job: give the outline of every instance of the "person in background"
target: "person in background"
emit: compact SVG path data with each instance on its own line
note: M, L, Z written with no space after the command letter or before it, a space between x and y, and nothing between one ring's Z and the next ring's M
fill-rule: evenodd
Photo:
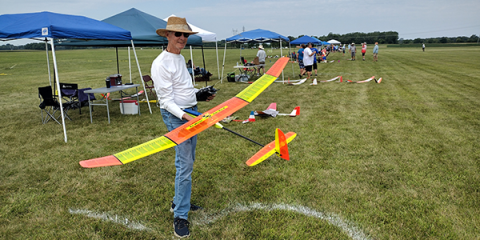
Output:
M304 65L303 61L304 55L305 44L301 44L300 47L300 48L297 52L297 57L300 69L300 72L299 77L302 78L305 73Z
M345 54L346 48L345 50L346 45L344 43L342 48L343 52L343 57Z
M312 43L308 43L306 48L304 50L304 56L303 60L304 62L305 68L307 75L307 80L310 79L312 72L312 67L313 65L316 52L312 51Z
M355 43L352 43L350 47L351 55L351 60L354 61L355 61L355 57L356 51Z
M192 31L185 18L174 17L170 17L168 21L165 29L157 29L156 33L161 36L167 38L168 42L167 48L153 61L151 68L152 77L157 95L160 103L160 108L163 120L169 131L173 130L187 122L194 118L183 111L189 109L197 111L197 98L196 94L199 90L194 88L186 66L184 57L180 54L187 42L189 35L198 33ZM175 146L175 166L176 170L175 183L175 194L172 202L170 211L174 212L174 235L181 238L190 236L188 217L188 212L201 209L201 207L191 204L192 176L197 141L197 137L195 136ZM216 95L212 95L205 99L210 102Z
M256 56L258 57L259 61L259 65L257 75L258 77L260 73L260 69L263 69L263 75L265 72L265 62L266 56L267 56L265 51L264 50L263 45L259 45L259 49Z
M367 45L365 41L363 44L362 42L362 48L361 50L363 61L365 61L365 56L367 48Z
M423 42L422 47L423 53L425 50L425 42L424 44Z
M378 52L379 48L378 46L378 42L375 42L375 45L373 49L373 61L376 62L378 61Z
M314 61L312 67L313 65L313 69L315 73L315 76L317 76L317 70L318 66L317 61L317 57L315 56L319 55L319 51L314 47L312 46L311 48L312 52L316 52L315 53L313 56Z

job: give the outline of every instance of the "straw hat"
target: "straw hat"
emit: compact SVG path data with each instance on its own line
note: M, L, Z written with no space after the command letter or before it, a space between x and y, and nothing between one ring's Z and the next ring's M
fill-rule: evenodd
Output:
M264 50L263 45L259 45L259 47L257 48Z
M166 37L166 32L170 31L173 32L180 32L184 33L195 34L199 32L193 32L189 25L188 24L185 18L176 17L172 16L173 17L169 17L167 24L166 29L157 29L156 32L159 36Z

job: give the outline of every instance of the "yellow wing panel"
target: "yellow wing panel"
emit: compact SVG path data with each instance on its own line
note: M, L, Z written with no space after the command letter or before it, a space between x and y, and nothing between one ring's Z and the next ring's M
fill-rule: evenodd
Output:
M124 164L131 162L135 160L139 159L172 147L176 146L176 144L165 136L157 138L142 144L118 153L113 155L116 157Z
M238 94L235 96L237 97L244 100L248 102L251 102L261 93L277 79L278 78L267 74L265 74L248 87L242 91Z

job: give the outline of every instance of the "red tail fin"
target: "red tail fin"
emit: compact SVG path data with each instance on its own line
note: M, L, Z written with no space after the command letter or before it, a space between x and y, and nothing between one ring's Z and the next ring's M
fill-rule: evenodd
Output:
M281 130L277 128L275 134L275 148L277 155L286 160L290 160L289 155L287 142L286 138L284 134Z

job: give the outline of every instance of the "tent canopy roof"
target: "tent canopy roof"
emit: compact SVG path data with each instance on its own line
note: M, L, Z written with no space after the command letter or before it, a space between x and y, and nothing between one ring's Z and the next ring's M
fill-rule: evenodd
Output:
M137 46L142 45L168 45L168 40L164 37L159 36L156 32L157 29L162 28L166 28L167 22L161 19L141 11L134 8L131 9L102 20L102 22L111 24L130 31L135 45ZM127 46L131 45L130 41L124 41L120 42L114 41L70 41L59 43L59 45L94 46ZM193 45L198 46L202 45L202 38L197 36L193 35L188 38L187 45Z
M328 43L333 44L340 44L342 43L334 39L330 40L329 39Z
M306 44L310 43L315 44L322 44L322 41L314 37L310 37L310 36L305 35L289 43L294 44Z
M216 42L216 33L211 32L200 28L194 25L189 22L187 22L188 24L191 28L193 32L199 32L194 36L198 36L202 38L202 42ZM174 15L173 14L163 20L168 22L168 19L173 16L174 17L176 16Z
M232 37L226 39L227 42L240 42L244 43L249 42L269 42L282 40L287 42L291 41L288 38L277 33L266 30L260 29L254 29L256 30L246 31L248 32L243 32Z
M52 38L56 39L63 38L86 39L131 40L132 39L130 31L114 26L110 24L82 16L68 15L49 12L38 12L36 13L10 14L0 15L0 39L40 38Z

